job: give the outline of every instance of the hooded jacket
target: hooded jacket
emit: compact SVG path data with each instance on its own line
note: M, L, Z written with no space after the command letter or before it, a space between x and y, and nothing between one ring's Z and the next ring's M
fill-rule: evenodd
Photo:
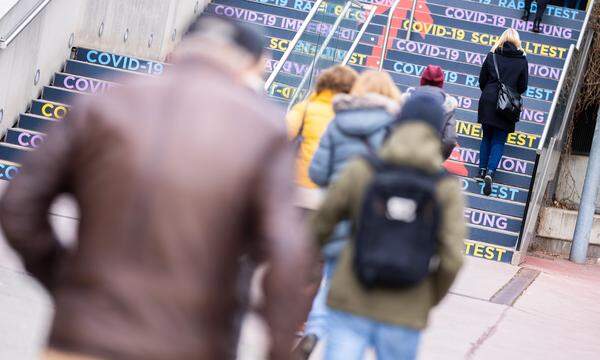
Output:
M302 135L303 140L297 155L297 174L296 181L297 185L304 188L313 189L319 188L317 184L313 183L309 176L309 167L320 141L328 126L335 114L333 108L333 101L335 94L329 90L325 90L317 94L313 94L306 100L293 106L286 116L289 137L292 139L299 135Z
M427 85L416 88L409 88L403 96L402 101L403 103L407 101L409 97L416 93L421 93L430 94L437 98L439 98L443 105L444 110L446 114L442 132L443 155L445 159L449 158L453 150L457 143L458 137L456 131L456 118L455 113L458 106L458 101L452 96L448 94L442 89L438 87Z
M10 183L0 205L0 217L8 242L20 253L28 271L40 280L54 297L56 310L50 341L51 348L108 359L153 360L229 359L235 356L236 333L235 316L241 306L235 294L240 255L247 254L268 262L276 275L267 281L267 322L274 338L272 358L287 359L305 302L302 289L305 284L309 254L293 205L293 157L279 111L247 87L238 77L240 55L222 43L182 42L176 66L159 79L136 77L110 93L76 105L67 119L49 133L47 143L23 159L22 172ZM53 199L61 193L72 193L80 207L81 217L77 249L65 249L54 235L47 215Z
M309 173L311 180L321 187L326 187L344 167L351 158L365 154L372 149L379 149L386 134L386 129L391 123L399 107L399 104L384 96L376 94L368 94L359 97L343 94L335 97L334 102L335 117L328 127L311 162Z
M362 287L353 270L354 244L351 240L343 250L333 278L327 304L334 309L369 318L380 322L420 329L426 328L429 311L445 296L454 280L463 262L463 240L466 234L466 229L463 212L464 200L458 180L452 177L447 177L440 181L437 188L437 198L442 215L439 237L438 255L441 261L439 268L421 283L413 288L390 290L379 289L367 290ZM339 220L352 220L352 234L354 236L365 191L373 177L373 171L366 161L358 159L347 166L336 182L331 185L321 208L317 211L312 220L313 235L320 244L326 243ZM381 159L396 165L413 166L433 174L439 172L442 167L441 144L439 137L431 127L421 122L407 122L396 129L379 153Z
M509 118L502 116L497 113L498 87L499 83L493 60L493 54L489 53L486 58L480 72L479 85L482 92L479 103L478 112L478 122L482 124L487 125L510 132L515 131L515 124L519 121L519 117ZM511 43L505 43L503 47L498 48L495 53L501 78L504 84L521 94L526 93L528 86L528 62L524 52L518 49Z
M328 186L343 169L352 158L363 155L371 151L375 151L380 148L387 132L386 128L390 125L398 108L398 104L387 97L377 94L368 94L358 97L345 94L340 94L334 98L334 108L336 115L328 127L312 160L309 172L312 181L322 187ZM330 242L325 248L323 252L326 257L333 258L338 256L350 231L349 224L345 222L338 226Z

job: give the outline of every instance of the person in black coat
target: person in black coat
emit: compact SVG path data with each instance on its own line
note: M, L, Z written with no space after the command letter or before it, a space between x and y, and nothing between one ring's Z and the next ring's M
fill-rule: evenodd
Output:
M478 112L478 122L482 124L483 136L480 146L480 168L476 180L485 182L484 193L488 196L491 192L495 172L501 160L508 134L515 131L515 125L520 120L518 116L511 118L497 112L498 90L499 83L493 59L495 54L501 79L504 84L521 94L526 92L528 85L528 61L522 48L519 33L510 27L501 36L488 55L482 66L479 79L479 85L482 92L479 103Z
M544 14L547 7L551 0L536 0L537 5L537 9L536 14L534 21L533 32L540 33L540 25ZM525 5L524 12L522 18L523 21L528 21L531 13L531 8L533 0L525 0Z

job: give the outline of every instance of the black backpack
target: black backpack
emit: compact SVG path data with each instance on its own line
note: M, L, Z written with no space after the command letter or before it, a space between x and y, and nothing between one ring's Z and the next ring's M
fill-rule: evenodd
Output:
M367 288L407 288L418 284L439 267L439 259L437 255L439 226L441 214L436 198L436 189L439 181L449 175L445 171L432 175L412 167L390 165L372 154L365 157L374 170L374 178L366 190L359 218L356 225L354 268L360 282Z

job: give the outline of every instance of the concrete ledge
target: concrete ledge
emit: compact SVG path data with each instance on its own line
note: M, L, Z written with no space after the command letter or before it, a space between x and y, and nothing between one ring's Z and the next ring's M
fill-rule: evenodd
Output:
M576 211L566 210L549 207L545 207L540 212L540 218L537 233L538 236L545 238L560 240L571 242L573 238L578 212ZM595 215L590 240L590 244L595 245L600 245L600 215Z

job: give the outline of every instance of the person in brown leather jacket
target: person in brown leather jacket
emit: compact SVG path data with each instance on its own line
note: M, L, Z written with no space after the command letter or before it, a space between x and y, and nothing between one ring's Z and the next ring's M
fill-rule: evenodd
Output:
M131 79L108 95L77 104L68 119L48 135L48 143L24 159L20 175L13 180L0 204L0 220L9 242L22 256L28 271L45 285L56 301L56 315L51 333L49 358L82 358L144 360L226 359L235 357L237 330L234 317L240 305L235 293L240 256L247 254L266 260L271 270L266 282L265 316L270 329L272 359L287 359L307 299L301 295L311 255L292 202L294 166L293 152L287 138L283 115L246 84L245 74L262 56L262 41L242 25L218 19L203 19L198 24L173 56L176 63L164 77ZM72 193L80 206L81 218L77 248L64 248L52 232L47 214L52 201L61 193Z

